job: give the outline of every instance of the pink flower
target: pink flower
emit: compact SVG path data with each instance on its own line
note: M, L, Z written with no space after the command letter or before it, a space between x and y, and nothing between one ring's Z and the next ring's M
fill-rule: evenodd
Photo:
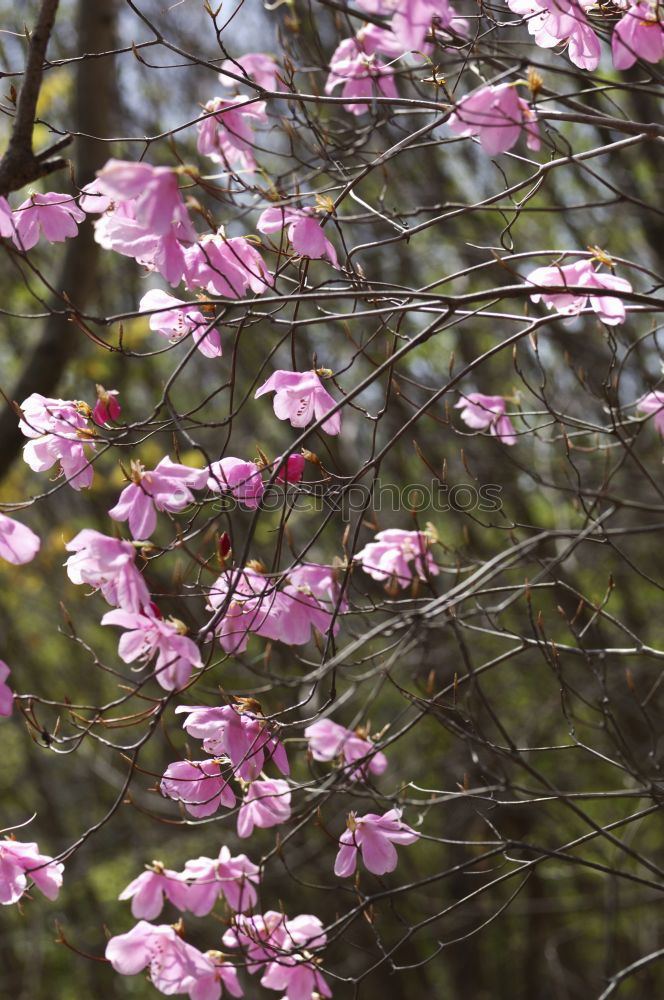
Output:
M382 752L376 752L375 745L357 731L351 731L329 719L322 719L307 727L303 733L309 742L309 748L314 759L318 761L330 761L342 754L346 764L352 765L359 760L363 763L349 769L348 776L352 780L366 780L368 774L381 775L387 767L387 759Z
M15 231L16 227L14 215L8 202L4 196L0 196L0 237L6 237L15 238Z
M312 628L316 628L322 635L327 635L332 625L332 619L335 611L344 612L347 608L347 600L342 596L336 577L336 573L333 567L315 564L302 564L289 571L287 581L281 593L284 600L288 601L285 622L287 629L281 636L284 641L293 644L303 644L310 640ZM338 622L334 623L334 634L338 631Z
M62 242L78 234L78 224L84 220L86 214L77 205L71 195L53 192L42 194L34 192L14 211L16 225L13 241L19 249L26 251L34 247L38 243L40 230L49 243Z
M306 427L312 420L320 421L337 403L323 386L316 371L300 372L285 370L278 370L255 392L255 399L269 392L275 392L273 407L275 414L279 419L289 420L292 426L298 428ZM338 412L322 423L321 429L331 435L340 434L342 415Z
M396 5L396 11L391 24L393 30L406 50L428 50L424 45L426 36L434 16L442 29L451 28L458 34L465 34L467 30L467 20L457 17L454 7L446 0L402 0Z
M570 60L579 68L592 71L596 69L601 55L601 48L599 39L588 23L579 0L507 0L509 8L526 19L529 33L533 35L537 44L545 48L552 48L561 43L567 43Z
M258 507L264 492L264 487L260 471L257 465L253 462L231 457L227 457L219 461L213 462L209 467L209 477L206 483L209 489L217 493L229 493L245 507L249 509L254 509Z
M169 232L173 223L189 224L189 217L178 187L177 174L170 168L153 166L143 162L134 162L110 159L98 174L94 189L118 201L132 201L136 221L150 233L163 236Z
M293 957L285 956L270 964L260 981L261 985L267 988L280 991L285 990L285 996L281 1000L311 1000L322 997L332 997L332 992L319 970L310 962L300 957Z
M333 265L337 266L337 256L334 247L326 237L320 224L313 216L315 209L311 207L300 210L291 208L282 208L274 206L264 210L257 222L257 227L260 232L270 234L279 231L287 226L288 238L292 244L295 251L303 256L315 259L327 257Z
M231 809L235 804L235 796L227 781L222 777L219 760L214 759L201 761L192 761L184 760L173 762L165 771L160 784L161 794L176 801L182 802L187 812L197 818L207 817L215 813L221 805Z
M237 821L237 833L242 839L251 836L255 826L262 828L269 828L280 824L288 820L291 814L291 793L287 782L278 778L268 780L256 780L249 785L242 805L239 811Z
M236 912L244 911L254 906L257 900L256 886L259 882L259 867L252 862L243 854L232 857L228 848L223 845L217 859L201 857L187 861L182 877L186 878L189 884L188 909L197 916L204 916L210 913L219 897L224 897L230 908Z
M63 863L55 862L51 857L41 854L36 843L23 843L9 838L0 841L0 904L5 905L17 902L26 890L30 879L50 901L57 897L62 883Z
M489 429L491 435L495 436L507 446L516 445L516 438L513 425L509 417L505 414L506 406L505 399L501 396L490 396L479 393L470 393L465 395L454 406L461 409L461 419L470 427L476 429Z
M104 614L101 625L115 625L128 629L119 640L118 654L126 664L139 660L145 665L157 653L154 675L159 684L166 690L178 690L186 685L192 675L192 668L202 668L203 664L196 643L186 636L186 626L177 619L165 620L151 613L141 614L118 609Z
M248 77L252 77L259 86L267 90L273 91L279 89L276 77L278 67L274 58L264 53L248 53L236 59L229 59L222 62L219 80L223 86L230 87L238 82L225 74L228 73L239 75L244 74Z
M632 293L632 286L627 280L616 276L611 273L595 271L591 260L585 259L565 266L557 265L538 268L528 274L526 278L527 282L536 286L559 286L567 289L579 286L596 289L604 289L621 293ZM621 299L608 295L588 295L582 291L568 291L562 293L536 292L530 296L531 301L536 302L542 301L548 309L553 309L564 315L576 315L590 303L592 309L606 325L615 325L622 324L626 317L625 306Z
M262 914L256 914L249 916L240 913L234 914L232 924L222 937L222 942L227 947L240 949L243 957L247 962L247 970L252 974L260 970L265 964L283 953L287 936L285 915L279 912L269 910ZM310 919L316 922L315 916Z
M122 608L127 611L139 612L150 603L150 595L143 577L135 567L136 548L129 542L112 538L90 529L82 529L64 548L73 553L65 563L69 579L76 584L86 583L100 589L107 602L113 606Z
M349 877L356 869L358 848L362 853L362 859L366 868L375 874L382 875L395 870L397 863L397 853L393 844L408 845L416 841L420 835L401 821L401 810L393 809L382 815L368 813L359 818L350 812L347 823L348 828L340 837L340 847L335 863L334 871L338 877Z
M178 299L158 289L151 289L142 298L139 304L139 309L142 313L151 312L149 323L150 329L169 339L171 343L176 343L190 335L200 352L208 358L221 356L222 350L219 330L210 327L214 319L214 307L212 307L212 316L207 318L198 306Z
M664 392L660 391L654 391L643 396L636 404L637 409L648 415L654 415L654 424L656 429L663 438L664 436Z
M249 289L256 294L262 294L271 284L270 275L259 253L245 237L226 238L221 228L216 234L205 236L194 245L185 250L185 279L189 288L206 288L210 294L233 299L241 298Z
M198 136L197 147L199 154L207 156L215 162L223 163L234 171L238 170L252 172L257 168L252 148L254 142L253 123L267 123L264 101L249 103L245 96L224 99L216 97L204 104L204 111L209 114L198 126Z
M76 490L90 486L93 479L93 469L85 449L94 450L94 430L89 427L88 418L91 412L87 405L79 402L48 398L34 392L21 403L22 416L18 427L24 435L31 439L23 448L23 459L33 471L41 472L51 468L57 461L70 486Z
M7 678L11 672L9 667L4 661L0 660L0 717L8 717L12 714L13 708L13 692L6 682Z
M21 565L29 562L33 559L40 548L41 540L30 528L7 516L0 513L0 558L15 565Z
M111 423L117 421L121 413L121 407L117 399L119 392L116 390L106 390L103 385L96 384L96 390L98 399L96 404L92 413L92 418L98 425L103 426Z
M330 94L339 86L343 86L342 96L350 102L344 105L345 110L359 116L369 109L369 102L375 94L393 99L398 96L394 80L394 72L376 56L377 46L373 37L363 29L353 38L344 39L338 46L330 59L330 71L325 87L325 93Z
M132 258L152 272L159 272L171 286L178 285L185 270L185 246L196 242L197 234L188 218L175 223L163 234L155 233L136 220L136 210L133 201L123 201L114 206L113 210L108 211L97 220L94 226L95 239L102 247Z
M187 713L183 727L193 738L202 740L205 752L215 756L227 756L233 765L234 773L244 781L252 781L263 771L268 761L272 760L283 775L289 773L288 759L284 748L273 728L262 715L248 708L226 705L217 707L193 706L178 706L175 710L176 714Z
M156 528L156 511L180 512L195 499L190 489L203 489L207 479L207 469L199 470L175 463L165 456L153 471L146 471L139 461L131 461L132 481L122 492L116 505L108 512L110 517L117 521L127 521L133 537L137 539L145 539L150 537Z
M289 454L286 458L282 460L278 466L276 474L276 481L295 484L301 481L305 466L305 459L303 455L299 454Z
M631 68L639 57L651 63L658 63L664 54L664 31L658 17L658 4L653 4L646 0L642 0L629 8L615 28L612 37L612 53L615 68L621 70Z
M507 151L518 142L522 129L526 131L527 147L537 151L540 147L539 134L534 113L525 101L519 97L514 86L507 84L484 87L461 99L447 123L453 133L459 136L479 136L482 147L486 152L492 155Z
M189 888L185 881L185 875L167 869L159 862L155 862L128 885L119 895L118 900L132 899L131 912L134 917L149 920L153 919L161 913L165 897L182 912L188 908L189 898Z
M414 576L425 581L429 576L438 574L439 570L429 549L433 539L427 532L398 529L387 529L377 533L373 542L369 543L354 556L355 560L361 564L363 570L374 579L380 581L388 581L389 585L404 588L410 584Z
M281 639L283 634L283 618L289 608L278 590L275 581L248 566L242 572L226 571L220 575L209 591L207 608L215 611L224 607L224 615L215 627L221 646L226 652L239 653L246 649L249 634L254 633L270 639Z

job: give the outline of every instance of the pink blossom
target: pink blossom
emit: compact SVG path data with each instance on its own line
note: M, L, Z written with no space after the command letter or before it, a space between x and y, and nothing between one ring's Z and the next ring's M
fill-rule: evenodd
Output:
M71 195L53 192L42 194L33 191L14 213L16 225L13 241L19 249L26 251L34 247L38 243L40 231L49 243L62 242L78 234L78 224L84 220L85 212L80 209Z
M217 756L226 756L231 760L236 775L243 780L252 781L263 771L268 761L272 760L282 774L289 774L288 757L278 736L262 714L243 706L224 705L216 707L194 706L178 706L175 712L188 714L183 726L192 738L203 740L204 752Z
M209 591L207 607L214 611L225 607L223 616L215 627L220 643L226 652L239 653L246 649L249 634L254 633L270 639L281 640L283 633L283 619L288 610L287 603L278 590L275 581L250 566L241 571L226 571L219 576Z
M186 878L189 884L188 909L197 916L204 916L210 913L219 897L224 897L230 908L236 912L244 911L254 906L257 900L256 886L259 881L259 867L252 862L243 854L232 857L228 848L223 845L217 859L201 857L187 861L182 877Z
M292 426L298 428L306 427L312 420L320 421L337 403L323 386L317 371L297 372L286 370L277 370L268 379L255 393L255 399L269 392L275 392L273 405L275 414L279 419L289 420ZM321 429L331 435L340 434L342 415L338 412L322 423Z
M98 425L103 426L111 423L117 421L121 413L121 407L117 399L119 394L118 390L106 390L102 385L96 384L97 402L92 413L92 418Z
M296 252L303 256L315 259L327 257L333 265L337 266L337 256L333 245L326 237L320 224L313 216L315 209L311 207L303 209L283 208L273 206L263 211L257 222L257 227L260 232L270 234L279 231L287 226L288 238Z
M221 356L222 350L219 330L210 327L214 317L214 307L212 307L212 317L207 318L198 305L184 302L158 289L151 289L140 299L139 308L141 313L151 312L149 323L150 329L169 339L171 343L176 343L190 335L199 350L204 356L209 358Z
M185 270L185 247L197 240L197 234L188 218L172 224L164 234L157 234L137 221L134 203L130 201L123 201L114 206L112 210L105 213L94 224L95 240L104 248L134 259L149 270L161 274L170 285L175 286L180 282Z
M446 0L400 0L391 23L391 27L405 50L417 50L426 52L429 47L425 45L425 39L434 16L441 29L451 28L458 34L467 34L468 24L465 19L457 17L454 7Z
M308 642L311 636L311 629L315 628L323 635L328 634L332 625L332 620L335 610L342 612L347 609L347 601L341 594L335 571L332 567L315 564L302 564L289 571L287 580L281 593L284 600L288 601L284 623L288 629L281 635L285 642L298 645ZM334 623L334 635L338 630L338 622Z
M352 813L348 815L347 829L340 837L340 848L336 859L334 871L338 877L349 877L356 869L358 848L361 852L364 864L367 869L377 875L382 875L395 870L397 863L397 853L393 844L408 845L416 841L420 835L401 821L401 809L391 809L382 816L370 813L360 817Z
M149 612L142 614L130 612L119 609L104 614L101 625L115 625L128 629L119 640L118 654L126 664L139 660L145 665L157 653L154 671L155 678L165 690L178 690L186 685L192 675L192 668L202 668L203 665L197 645L186 634L186 626L177 619L165 620Z
M17 902L26 890L30 879L49 900L54 900L58 895L63 879L64 865L41 853L36 843L24 843L8 838L0 841L0 904L5 905Z
M291 814L291 793L287 782L279 779L255 780L248 787L237 817L237 833L242 839L251 836L255 826L262 828L267 828L278 825L288 820Z
M516 437L512 422L505 412L506 408L506 400L501 396L490 396L479 393L467 393L454 406L461 409L461 419L470 427L476 429L489 429L491 435L495 436L507 446L516 445Z
M447 123L452 132L459 136L479 136L482 147L486 152L492 155L507 151L518 142L522 129L526 131L527 147L537 151L540 147L539 134L534 113L523 99L519 97L514 86L507 84L484 87L461 99Z
M567 43L569 57L573 64L582 69L592 71L596 69L601 55L601 47L599 39L588 23L579 0L506 0L510 9L527 19L528 30L540 47L552 48L561 43Z
M200 470L176 463L165 456L153 471L146 471L140 462L131 461L132 481L122 492L116 505L108 512L110 517L117 521L127 521L133 537L137 539L145 539L150 537L156 528L156 511L180 512L195 500L191 490L204 488L207 478L207 469Z
M73 553L65 563L69 579L76 584L86 583L100 589L107 602L113 606L122 608L127 611L139 612L150 603L150 595L143 577L135 566L136 548L129 542L109 537L90 529L82 529L64 548Z
M233 922L222 938L223 944L227 947L240 949L243 957L247 962L247 969L252 974L262 969L265 964L283 953L287 935L285 914L275 911L269 910L264 913L248 916L237 912L233 917ZM316 922L315 916L310 919Z
M169 232L173 223L189 224L189 217L179 190L177 175L172 169L165 167L156 167L143 162L134 162L110 159L97 175L96 190L118 201L132 201L136 221L150 233L162 236Z
M398 96L394 79L394 72L377 57L375 41L363 28L354 38L344 39L338 46L330 59L330 72L325 85L325 92L330 95L338 86L342 86L342 97L350 102L343 107L355 115L361 115L369 109L369 102L375 94L393 99Z
M637 409L648 415L654 415L654 424L656 429L663 438L664 436L664 392L660 391L654 391L643 396L636 404Z
M70 486L76 490L90 486L93 479L93 469L85 449L94 450L94 429L90 428L88 418L92 413L86 404L73 401L48 398L34 392L21 403L22 416L18 427L24 435L31 439L23 448L23 459L33 471L40 472L50 469L57 461Z
M16 226L15 217L7 200L4 196L0 196L0 236L14 239Z
M0 512L0 558L15 565L21 565L29 562L33 559L40 548L41 540L30 528Z
M352 765L359 760L363 763L349 769L348 776L351 780L366 780L368 774L381 775L387 767L387 759L382 752L377 752L374 744L363 735L361 730L351 731L329 719L321 719L306 728L304 734L308 741L313 758L318 761L331 761L342 754L347 765Z
M281 460L277 468L276 477L276 481L295 484L301 481L305 466L305 459L303 455L299 454L289 454L286 458Z
M160 788L163 795L177 801L182 802L187 812L197 818L207 817L215 813L221 805L231 809L235 804L235 796L228 782L222 777L219 760L214 759L200 761L183 760L174 762L168 766L162 777Z
M303 958L285 956L270 964L260 981L261 985L267 988L280 991L285 990L285 996L281 1000L311 1000L322 997L331 997L332 993L326 981L315 965Z
M230 98L215 97L204 105L204 111L209 114L198 126L198 136L197 147L199 154L208 156L213 161L225 164L230 170L252 172L257 168L252 148L254 142L253 123L267 123L264 101L249 103L247 97L239 96Z
M219 80L223 86L230 87L238 82L225 74L229 73L252 77L259 86L267 90L273 91L278 89L277 78L278 66L273 57L263 53L248 53L236 59L229 59L222 62Z
M374 541L367 544L353 557L373 579L380 581L388 581L389 585L404 588L410 584L414 576L422 580L438 574L439 570L429 549L433 539L427 532L398 529L387 529L377 533Z
M664 54L664 31L658 17L658 5L644 0L630 7L615 27L612 36L612 53L615 68L621 70L631 68L639 57L651 63L658 63Z
M7 678L11 672L9 667L4 661L0 660L0 717L8 717L12 714L13 708L13 692L6 682Z
M262 294L271 284L270 273L256 248L245 237L226 238L222 228L217 233L205 236L194 245L185 250L185 278L189 288L206 288L210 294L235 299L242 297L249 289L256 294Z
M146 870L131 882L119 895L118 900L132 899L131 912L134 917L149 920L153 919L161 913L165 898L181 911L187 910L189 902L189 888L185 880L185 875L167 869L159 862L155 861L151 866L146 866Z
M217 493L229 493L245 507L249 509L254 509L258 507L264 492L264 487L260 471L257 465L253 462L231 457L227 457L219 461L213 462L209 467L209 477L206 483L209 489Z
M623 293L632 293L632 286L628 281L613 274L595 270L591 260L585 259L568 265L555 265L538 268L528 274L526 279L528 283L537 286L559 286L567 289L580 287L602 289ZM553 309L564 315L576 315L590 303L592 309L606 325L615 325L622 324L626 317L625 306L621 299L608 295L588 295L582 290L568 291L562 293L536 292L530 296L532 302L542 301L548 309Z

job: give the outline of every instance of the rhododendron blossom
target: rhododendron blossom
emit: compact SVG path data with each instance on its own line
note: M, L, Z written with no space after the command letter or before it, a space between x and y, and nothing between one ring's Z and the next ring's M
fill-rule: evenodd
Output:
M53 192L43 193L34 192L14 211L15 227L13 239L17 247L22 250L29 250L37 244L41 232L49 243L62 242L78 235L78 224L84 220L85 214L70 195Z
M202 668L203 664L198 647L186 634L186 626L177 619L164 619L149 608L142 614L118 609L105 614L101 621L101 625L115 625L128 629L119 640L118 655L126 664L140 660L143 666L157 653L154 671L155 678L165 690L176 690L185 686L191 677L192 668Z
M151 234L164 235L169 232L173 223L189 224L189 218L179 190L177 174L169 167L156 167L144 162L135 162L110 159L98 174L94 189L120 202L132 201L135 220Z
M237 817L237 835L243 838L251 836L255 827L264 828L275 826L287 821L290 817L291 809L291 792L287 782L279 779L255 780L248 787Z
M244 781L253 781L271 760L284 775L289 773L288 759L282 743L265 718L254 709L241 705L237 707L229 705L213 707L183 705L176 708L176 713L186 713L187 717L182 726L193 738L202 740L205 752L215 756L226 756L231 760L236 775Z
M527 147L533 150L540 149L540 139L535 114L524 100L519 97L514 86L510 84L484 87L461 99L446 124L456 136L478 136L484 150L492 155L507 151L513 147L520 137L522 130L526 133Z
M90 529L84 529L66 544L65 548L72 554L65 563L70 580L76 584L86 583L95 588L99 588L107 602L113 606L132 612L139 612L150 603L150 596L145 580L135 566L136 548L129 542L112 538Z
M569 57L573 64L582 69L592 71L596 69L601 55L601 47L599 39L587 21L583 7L591 5L575 0L507 0L508 6L516 13L525 17L528 30L534 37L536 44L545 48L552 48L561 43L567 44Z
M334 870L338 877L349 877L356 870L358 850L361 851L363 863L368 870L377 875L382 875L392 871L396 868L398 858L394 844L407 845L414 843L420 835L402 822L400 809L392 809L382 815L369 813L359 817L352 813L348 815L347 829L340 837L340 848L336 858Z
M354 558L373 579L388 582L388 586L407 587L415 577L424 580L439 573L439 569L429 548L433 540L427 532L396 529L387 529L377 533L375 540L356 553Z
M654 417L653 422L656 429L661 436L664 437L664 392L660 391L654 391L643 396L636 404L637 409L643 413Z
M233 170L251 172L257 168L252 148L254 141L253 124L267 122L265 111L265 103L261 101L250 103L247 98L243 97L222 98L216 97L204 104L204 111L208 116L199 123L197 147L199 153L207 156L213 161L225 164Z
M232 857L228 847L223 846L217 859L201 857L187 861L182 877L186 878L189 885L187 907L196 916L204 916L211 912L218 898L223 897L233 911L242 912L255 906L257 899L256 886L259 882L259 867L252 862L243 854Z
M351 766L347 771L350 780L365 780L370 775L380 776L386 770L388 762L384 754L376 750L375 745L365 737L362 730L352 731L328 719L321 719L307 727L304 732L313 758L318 761L330 761L341 755L347 765L354 765L358 762L357 766Z
M162 459L154 470L148 472L137 460L131 463L131 483L122 492L116 505L107 513L116 521L127 521L134 539L148 539L155 531L157 520L156 511L165 511L177 514L194 501L193 489L203 489L207 479L207 470L198 470L172 461L167 457Z
M227 75L241 76L245 75L254 79L259 86L268 90L279 90L277 78L278 66L273 57L263 53L247 53L235 59L227 59L222 63L219 79L223 86L230 87L240 82Z
M394 79L394 71L384 64L376 55L376 47L371 44L371 37L360 31L355 37L343 40L332 55L330 62L330 71L325 87L325 92L331 95L337 87L342 86L341 96L349 102L343 105L345 109L358 116L369 110L369 102L375 95L394 99L397 95Z
M594 268L591 260L586 259L567 265L555 265L538 268L528 274L526 279L529 284L536 286L558 286L571 290L560 293L544 292L534 292L530 297L533 302L542 301L548 309L553 309L564 315L576 315L589 304L598 317L607 325L617 325L625 322L626 314L624 303L621 299L611 295L589 295L583 291L583 287L594 289L624 293L632 293L632 286L628 281L611 273L598 271Z
M271 276L257 249L244 237L227 238L221 228L217 233L206 236L184 251L184 269L186 284L191 288L205 288L212 295L217 295L233 299L240 298L250 290L256 294L262 294L271 285Z
M296 252L303 256L316 259L326 257L333 265L337 266L337 256L334 247L325 235L322 227L313 214L316 210L311 207L303 209L273 207L264 210L257 222L257 227L260 232L270 235L287 227L288 238Z
M159 862L155 861L120 893L118 900L132 899L131 910L133 917L152 920L161 913L166 898L176 907L182 911L188 908L189 896L189 889L184 875L167 869Z
M140 312L150 312L149 325L151 329L169 339L171 343L176 343L190 335L198 350L206 357L211 358L221 356L222 350L219 331L211 326L215 316L207 318L199 306L187 303L168 294L159 289L151 289L140 299L139 308Z
M4 661L0 660L0 717L8 717L12 714L13 708L13 692L7 683L7 679L11 671L9 667Z
M208 467L209 477L207 481L208 488L217 493L229 493L245 507L252 510L258 507L264 492L264 486L260 471L257 465L253 462L231 457L227 457L219 461L214 462Z
M117 421L121 413L121 407L117 398L120 393L116 390L106 390L102 385L96 384L97 398L97 402L92 413L92 418L98 425L103 426Z
M30 528L16 520L0 513L0 558L15 565L21 565L29 562L33 559L40 548L41 540Z
M26 843L7 838L0 841L0 904L5 905L17 902L23 895L31 881L50 900L57 898L63 879L64 865L50 857L40 853L38 845L34 842Z
M642 0L629 8L615 27L612 36L612 46L613 62L616 69L623 70L632 67L638 58L651 63L658 63L664 55L664 29L661 23L658 3L653 3L648 0Z
M90 486L93 479L93 470L88 454L95 449L94 438L95 430L89 426L90 409L86 404L74 401L47 398L38 393L34 393L21 403L22 416L19 425L21 432L30 439L23 449L24 460L33 471L40 472L48 470L57 462L69 485L76 490Z
M460 417L470 427L474 429L488 429L491 435L495 436L504 444L510 446L516 444L516 438L512 421L506 414L506 400L501 396L490 396L479 393L468 393L454 405L461 410Z
M235 796L231 787L222 775L219 761L215 759L200 761L177 761L170 764L161 779L160 788L163 795L181 803L189 814L197 818L202 818L214 814L221 805L231 809L235 804Z
M300 428L305 427L314 420L322 420L321 429L331 435L339 434L341 429L341 415L339 411L326 420L322 419L337 403L323 386L317 371L301 372L278 370L273 373L264 384L255 391L255 398L271 392L275 393L273 404L275 415L280 419L289 421L293 427Z

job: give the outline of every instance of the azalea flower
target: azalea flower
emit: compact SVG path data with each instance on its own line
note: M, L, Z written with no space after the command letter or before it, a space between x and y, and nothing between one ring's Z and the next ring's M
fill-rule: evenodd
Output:
M271 284L271 276L258 251L245 237L226 238L222 228L217 233L204 236L196 243L184 251L185 279L189 288L205 288L211 294L233 299L241 298L249 290L261 295Z
M98 425L103 426L111 423L117 421L121 413L121 407L117 399L119 394L118 390L106 390L102 385L96 384L96 390L98 399L92 413L92 418Z
M432 539L427 532L396 529L387 529L377 533L373 542L369 543L355 555L354 560L359 563L364 571L374 579L380 581L388 581L389 585L404 588L410 584L414 576L423 580L438 574L439 570L429 549Z
M7 838L0 841L0 904L7 905L18 901L28 887L29 879L50 900L54 900L58 895L63 879L64 865L41 853L36 842L26 843Z
M391 24L392 29L406 50L426 51L424 44L427 33L431 25L432 17L436 17L437 25L436 35L438 33L438 24L443 30L449 28L458 34L466 34L468 30L468 23L465 19L457 17L455 8L446 0L400 0L393 5L396 9Z
M189 888L185 880L185 875L166 869L160 862L156 861L150 866L146 866L146 870L129 884L119 895L118 900L132 899L131 912L135 918L153 919L161 913L165 898L182 911L187 910L189 901Z
M336 858L334 870L338 877L348 877L353 874L356 868L358 849L362 854L362 859L366 868L375 874L382 875L395 870L397 863L397 853L393 844L408 845L413 843L421 836L401 821L401 810L393 809L381 815L369 813L359 817L352 813L348 815L347 829L340 837L340 848Z
M295 484L301 481L305 466L305 459L303 455L299 454L289 454L286 458L281 460L277 468L276 477L276 481Z
M621 70L631 68L639 57L651 63L658 63L664 54L664 31L658 17L659 4L644 0L632 5L615 27L612 36L612 53L615 68Z
M209 489L217 493L229 493L248 509L254 509L258 507L264 492L264 486L260 471L257 465L253 462L231 457L227 457L219 461L214 462L208 467L209 477L206 483Z
M264 101L250 103L245 96L227 98L216 97L206 103L203 110L209 115L198 126L198 136L197 147L199 154L207 156L215 162L226 164L231 170L252 172L257 168L252 147L254 142L253 123L267 123Z
M636 404L637 409L648 415L654 415L654 424L656 429L663 438L664 436L664 392L660 391L654 391L643 396Z
M304 732L313 758L318 761L331 761L342 754L346 765L353 765L358 761L363 762L348 769L348 777L352 780L366 780L369 774L379 776L386 770L388 762L386 756L381 752L377 752L374 744L363 735L361 730L352 731L329 719L321 719L308 726Z
M246 910L254 906L257 900L256 886L259 882L259 867L252 862L243 854L232 857L228 847L223 846L217 859L201 857L187 861L182 877L187 879L189 886L187 908L197 916L204 916L210 913L219 897L223 897L231 909L237 912Z
M198 706L178 706L175 710L176 714L183 713L187 715L182 727L194 738L202 740L205 752L215 756L226 756L231 760L236 776L245 781L252 781L263 771L268 761L272 760L282 774L289 774L289 766L286 752L277 734L260 713L245 706L236 707L228 705L214 707Z
M146 471L139 461L131 461L132 481L122 492L117 503L108 513L115 521L127 521L134 539L149 539L156 527L156 510L179 513L195 499L191 490L204 488L207 478L207 470L198 470L171 461L169 457L164 457L153 471Z
M592 71L596 69L601 55L601 47L599 39L587 21L582 5L578 0L506 0L510 9L526 19L528 30L539 47L552 48L562 43L567 44L569 57L573 64L582 69Z
M395 84L393 70L386 66L376 55L377 46L372 36L361 30L354 38L344 39L338 46L330 59L330 72L325 85L325 92L330 95L338 86L342 86L342 97L350 102L343 105L344 109L359 116L369 110L369 102L375 94L393 99L398 96Z
M0 558L15 565L21 565L29 562L33 559L40 548L41 540L30 528L11 518L6 515L0 513Z
M23 448L23 459L33 471L40 472L48 470L57 462L71 487L78 491L91 485L93 478L93 469L86 451L95 449L94 438L95 431L89 427L90 408L85 404L74 401L48 398L34 392L21 403L22 416L19 423L19 428L23 435L31 439Z
M164 796L183 803L185 810L191 815L197 818L203 818L214 814L221 805L231 809L235 804L235 796L227 781L221 775L220 761L214 759L201 761L193 761L183 760L174 762L168 766L161 779L160 790Z
M188 217L172 223L165 233L156 233L136 219L136 207L133 201L120 201L107 211L95 222L94 231L95 241L104 248L132 258L150 271L159 273L173 287L179 284L185 271L185 249L197 240L197 234Z
M107 603L131 612L139 612L150 603L150 595L143 577L135 567L136 548L129 542L109 537L90 529L83 529L64 547L72 554L65 563L69 579L76 584L86 583L100 589Z
M298 428L305 427L314 420L320 421L337 403L323 386L317 371L297 372L286 370L277 370L268 379L255 393L255 399L269 392L275 392L273 405L275 414L279 419L289 420L292 426ZM341 414L338 412L322 423L321 429L331 435L339 434L341 429Z
M9 667L4 661L0 660L0 717L8 717L12 714L14 693L6 682L7 678L11 672Z
M140 299L139 308L141 312L151 312L149 323L150 329L169 339L171 343L176 343L190 335L199 350L204 356L209 358L221 356L222 352L220 335L218 329L210 328L214 313L211 318L207 318L198 305L187 303L174 297L159 289L151 289Z
M78 224L84 220L85 212L80 209L71 195L53 192L42 194L34 192L14 211L15 230L12 236L14 242L19 249L26 251L34 247L38 243L40 232L49 243L61 242L78 235Z
M273 57L263 53L247 53L235 59L229 59L222 62L219 80L223 86L229 87L239 82L226 75L228 73L236 75L244 74L248 77L252 77L260 87L271 91L279 89L276 77L279 68Z
M314 216L315 209L311 207L303 209L283 208L272 206L263 211L257 222L257 229L264 234L271 234L287 227L288 238L296 252L303 256L315 259L327 257L333 265L337 266L337 256L333 245L326 237L320 224Z
M558 286L566 289L579 286L623 293L632 293L632 286L628 281L611 273L596 271L591 260L585 259L568 265L555 265L538 268L528 274L526 278L527 282L535 286ZM625 322L626 314L623 300L610 295L588 295L582 291L567 291L561 293L537 292L530 295L531 301L536 302L542 301L548 309L553 309L564 315L576 315L589 304L593 310L606 325L617 325Z
M255 826L261 828L267 828L281 824L290 818L291 810L291 792L287 782L279 779L253 781L248 788L237 818L237 833L242 839L251 836Z
M151 234L163 236L169 232L173 223L190 224L188 214L179 190L177 174L170 168L153 166L147 163L110 159L99 173L93 189L119 202L132 201L135 221Z
M487 429L503 443L509 446L517 444L512 420L505 414L506 402L502 396L490 396L479 393L467 393L455 404L455 408L461 408L461 419L470 427L476 429Z
M198 647L186 634L186 626L177 619L164 619L150 608L142 614L119 609L106 613L101 621L101 625L115 625L128 629L119 640L118 654L126 664L139 660L145 665L157 653L154 671L155 679L166 690L178 690L186 685L192 675L192 668L202 668L203 664Z
M521 131L525 129L528 148L536 150L540 149L540 139L535 114L524 100L518 96L515 87L508 83L496 86L486 86L461 99L446 124L456 136L479 136L481 146L487 153L494 155L509 150L520 139Z
M225 571L217 579L209 591L207 609L215 611L225 607L223 617L216 623L215 630L223 649L227 652L238 654L246 649L249 634L254 633L270 639L282 639L284 632L284 617L288 608L273 579L248 566L242 571Z

